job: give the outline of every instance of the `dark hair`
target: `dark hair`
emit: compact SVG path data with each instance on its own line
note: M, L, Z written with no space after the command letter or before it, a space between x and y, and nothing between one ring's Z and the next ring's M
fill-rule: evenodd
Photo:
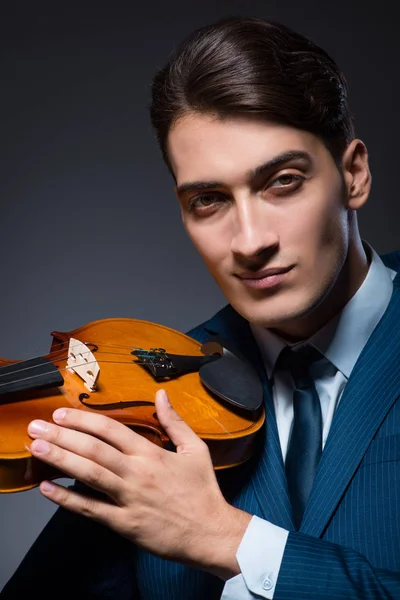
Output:
M353 120L348 103L346 80L335 62L326 51L282 24L258 18L234 17L197 29L176 48L165 67L156 74L153 81L150 115L165 162L173 175L167 152L167 137L172 126L181 117L188 113L195 112L214 114L222 119L242 115L252 115L262 119L289 125L313 133L321 139L339 167L343 152L355 135Z

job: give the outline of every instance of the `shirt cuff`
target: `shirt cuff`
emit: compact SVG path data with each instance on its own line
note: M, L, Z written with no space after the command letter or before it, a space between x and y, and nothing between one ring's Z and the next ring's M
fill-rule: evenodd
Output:
M221 600L252 600L255 594L259 597L269 600L273 598L288 535L288 531L258 517L253 515L237 551L236 558L242 573L226 581Z

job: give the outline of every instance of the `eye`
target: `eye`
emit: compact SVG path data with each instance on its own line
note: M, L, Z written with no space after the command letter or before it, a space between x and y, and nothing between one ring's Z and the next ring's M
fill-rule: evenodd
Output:
M199 211L208 209L215 206L215 205L224 201L224 197L219 194L212 193L214 194L204 194L197 196L193 198L189 201L189 210L195 210Z
M304 180L304 177L296 174L288 173L283 173L271 181L268 187L271 187L277 189L288 189L293 190L298 188Z

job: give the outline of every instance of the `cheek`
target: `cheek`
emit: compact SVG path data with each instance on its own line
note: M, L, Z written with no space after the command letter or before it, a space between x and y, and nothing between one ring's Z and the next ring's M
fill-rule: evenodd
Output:
M228 253L229 244L227 244L223 236L218 233L212 231L207 227L192 227L186 226L186 230L194 246L210 271L214 274L218 272L219 268L226 258Z
M288 240L294 241L298 248L302 248L307 254L307 247L309 253L315 254L317 260L319 254L329 254L338 252L341 247L346 244L348 231L347 212L343 206L338 202L337 195L331 199L326 200L322 203L310 203L308 210L305 206L297 215L293 217L291 226L287 229L288 235Z
M338 262L340 263L347 250L349 232L348 227L347 212L339 206L336 211L332 210L326 215L324 215L324 219L322 220L317 241L320 252L327 255L333 263ZM334 260L336 256L336 261Z

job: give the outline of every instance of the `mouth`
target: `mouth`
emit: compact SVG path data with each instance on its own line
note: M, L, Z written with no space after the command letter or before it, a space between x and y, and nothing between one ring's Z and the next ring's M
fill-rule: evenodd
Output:
M246 287L257 289L264 289L274 287L283 281L289 272L293 269L293 265L286 267L282 267L270 268L254 273L245 272L237 275L237 276Z

